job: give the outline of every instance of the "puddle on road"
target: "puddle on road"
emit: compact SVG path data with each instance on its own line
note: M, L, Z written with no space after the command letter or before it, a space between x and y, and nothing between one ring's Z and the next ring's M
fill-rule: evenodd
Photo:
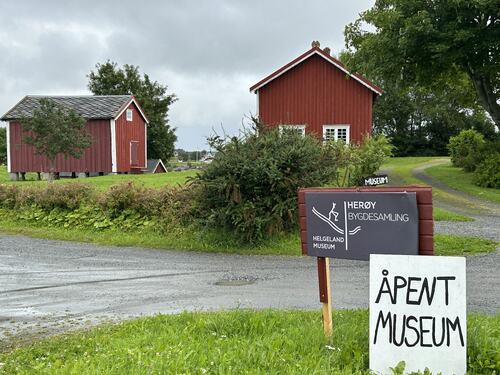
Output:
M214 285L221 286L241 286L250 285L255 283L256 279L222 279L214 283Z

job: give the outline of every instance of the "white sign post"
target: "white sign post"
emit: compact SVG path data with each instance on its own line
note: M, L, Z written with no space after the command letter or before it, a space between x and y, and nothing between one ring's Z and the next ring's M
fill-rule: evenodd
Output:
M370 369L381 374L391 374L390 367L395 367L401 360L406 363L405 372L424 371L426 367L433 373L452 374L461 375L466 373L466 273L465 258L460 257L390 255L371 254L370 262Z

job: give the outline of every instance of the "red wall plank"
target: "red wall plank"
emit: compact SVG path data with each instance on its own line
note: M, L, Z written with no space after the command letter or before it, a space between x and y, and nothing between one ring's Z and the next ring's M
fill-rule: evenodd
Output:
M91 136L93 140L91 147L86 150L80 159L71 158L66 158L60 155L56 159L55 168L55 172L74 172L78 173L91 172L102 172L107 173L111 172L111 141L110 120L89 120L86 124L86 130ZM17 122L10 122L10 142L11 172L50 172L50 161L45 157L40 155L36 155L34 147L23 142L24 134L21 124Z

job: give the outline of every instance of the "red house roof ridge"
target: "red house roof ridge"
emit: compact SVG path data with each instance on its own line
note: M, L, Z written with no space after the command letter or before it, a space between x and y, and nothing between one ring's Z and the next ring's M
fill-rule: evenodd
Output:
M356 73L349 72L346 68L345 65L338 60L327 53L317 46L313 46L313 47L299 56L250 87L250 92L255 92L297 65L301 63L316 54L320 56L366 87L378 95L382 95L383 91L381 88L374 84L366 78Z

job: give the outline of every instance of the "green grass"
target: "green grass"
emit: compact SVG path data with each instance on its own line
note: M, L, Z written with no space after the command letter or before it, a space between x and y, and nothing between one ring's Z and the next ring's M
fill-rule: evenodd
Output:
M444 162L444 163L449 162L449 157L396 157L391 159L380 168L389 170L390 179L397 184L410 185L428 185L412 175L412 170L423 165L428 164ZM478 213L485 207L481 207L465 198L442 190L435 187L433 187L433 196L434 200L442 201L458 207L467 209L472 212ZM454 216L452 212L442 209L443 215L446 211L446 216L450 217ZM456 221L471 221L467 216L467 220L453 220Z
M317 311L238 310L229 312L201 313L184 313L177 315L159 315L47 339L0 355L0 373L9 374L233 374L368 374L368 310L335 310L333 316L333 337L327 341L323 334L321 313ZM470 373L487 374L500 371L497 350L500 344L500 316L487 316L474 314L468 316L468 365Z
M435 179L456 190L462 191L482 199L498 203L500 203L500 189L488 188L484 188L474 185L472 181L473 177L473 173L466 173L460 168L454 167L450 164L449 164L430 167L425 171Z
M453 256L474 255L484 253L494 252L500 244L493 240L489 240L475 237L465 236L446 235L442 234L435 234L435 251L436 255L447 256Z
M255 245L239 242L233 234L215 230L202 229L195 227L183 227L171 228L168 232L164 233L146 229L129 231L110 229L98 231L76 228L50 227L25 221L15 220L10 215L6 215L6 210L0 210L0 232L8 234L24 235L38 238L93 243L103 245L141 247L163 249L190 250L195 251L260 255L300 255L300 243L298 234L277 236L272 239Z
M57 184L66 184L78 182L93 185L100 190L106 190L111 186L119 183L131 181L152 188L156 188L166 186L174 186L185 183L187 178L196 175L196 170L186 170L188 171L162 173L160 174L112 175L84 178L69 179L67 178L54 181ZM5 166L0 166L0 183L15 184L19 186L23 186L47 184L47 181L36 181L36 174L31 173L26 175L27 181L10 181L7 171Z
M448 221L463 222L467 222L474 221L474 219L470 217L466 216L446 210L438 207L434 207L433 210L433 217L435 221Z
M403 180L402 182L405 184L416 185L427 185L418 179L413 176L411 171L415 168L419 167L420 165L445 159L447 159L443 157L392 157L380 168L385 170L389 170L390 178L394 176L396 180Z
M13 219L4 210L0 210L0 231L4 233L30 236L37 238L95 243L102 245L142 247L164 249L189 250L211 252L262 255L283 255L296 256L301 255L299 233L282 235L255 245L241 243L232 234L215 230L206 230L195 227L180 227L171 230L167 233L160 233L148 229L129 231L124 231L113 229L98 231L72 228L50 227ZM468 237L437 234L435 238L435 249L437 255L469 255L494 251L499 244L494 241L472 237Z

